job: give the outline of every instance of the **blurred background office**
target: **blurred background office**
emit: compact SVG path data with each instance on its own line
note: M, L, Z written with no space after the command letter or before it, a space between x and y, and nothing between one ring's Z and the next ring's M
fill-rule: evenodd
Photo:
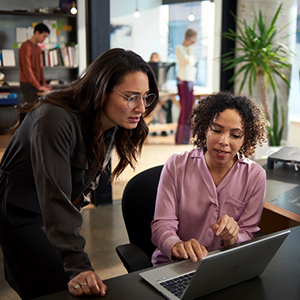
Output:
M233 48L234 44L221 38L221 33L229 28L236 29L230 11L236 14L240 19L253 20L253 8L262 10L263 15L270 19L281 2L283 7L277 22L280 26L289 23L288 27L283 28L288 39L286 43L297 55L291 62L290 84L287 115L288 124L287 139L288 144L294 147L300 147L299 133L300 127L300 89L299 85L300 55L300 35L298 17L300 9L300 0L262 0L258 1L240 0L211 0L195 1L173 0L81 0L74 1L56 0L9 0L0 0L0 50L12 48L16 54L18 47L16 40L16 19L23 26L29 26L36 21L60 19L60 13L53 13L53 10L63 4L75 5L78 13L73 17L68 17L72 25L72 32L61 30L62 45L71 39L76 42L79 52L77 65L67 69L59 67L45 69L47 79L61 75L70 81L84 70L86 66L103 52L114 47L121 47L135 51L148 61L152 52L159 52L162 65L172 66L158 79L162 97L172 95L172 121L176 124L180 109L176 104L179 100L177 95L176 80L176 66L175 46L181 43L186 29L191 28L198 32L195 47L197 60L197 68L195 90L199 95L233 88L227 81L234 73L222 71L219 58L221 54ZM88 243L94 253L92 260L105 279L125 272L114 251L115 245L125 243L127 239L121 214L120 203L124 187L132 176L154 165L163 164L172 153L191 149L189 145L175 145L174 131L166 136L158 135L154 137L150 134L135 172L130 169L124 171L120 180L113 185L113 199L116 205L101 207L98 212L103 212L103 218L94 210L84 212L86 219L91 219L88 227L84 228ZM1 85L4 81L14 81L19 79L17 61L15 66L0 66L0 72L5 75L4 80L0 77L0 91L6 91L9 87ZM0 105L0 126L10 123L14 104L12 105ZM5 298L4 291L9 289L5 284L2 265L0 269L0 299L17 299L13 297ZM10 137L2 136L0 141L2 145L1 149L3 153ZM94 229L100 226L99 219L108 227L95 235ZM35 15L35 11L43 8L39 15ZM116 163L115 155L112 160L112 167ZM47 43L46 47L56 47L52 45ZM106 241L97 239L99 235ZM21 91L12 87L16 93ZM103 249L105 243L108 246ZM27 16L25 11L30 12ZM17 10L22 12L12 12Z

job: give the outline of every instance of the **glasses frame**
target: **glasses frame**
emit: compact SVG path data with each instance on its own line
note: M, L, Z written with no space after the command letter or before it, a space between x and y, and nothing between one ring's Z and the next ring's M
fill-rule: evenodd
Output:
M127 106L129 109L133 109L139 105L142 99L144 100L144 104L145 108L147 108L151 106L155 100L156 96L154 93L147 94L146 96L142 96L135 94L129 97L119 92L114 89L112 90L117 93L127 100ZM141 98L140 99L136 105L132 107L129 106L130 100L137 97ZM145 103L148 96L154 96L153 101L148 105Z

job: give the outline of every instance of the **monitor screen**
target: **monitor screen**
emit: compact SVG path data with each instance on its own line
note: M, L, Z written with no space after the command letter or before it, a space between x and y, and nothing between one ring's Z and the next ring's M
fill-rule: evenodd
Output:
M176 63L174 62L149 62L149 64L153 71L155 75L158 85L159 89L161 89L168 80L175 80L176 78Z

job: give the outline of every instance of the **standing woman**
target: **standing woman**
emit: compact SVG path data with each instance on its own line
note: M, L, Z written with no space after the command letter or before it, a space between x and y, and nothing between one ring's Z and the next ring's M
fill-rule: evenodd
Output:
M29 299L56 292L68 288L71 294L77 296L94 294L104 296L107 288L92 268L88 255L84 251L85 240L79 233L82 223L81 208L89 203L88 193L96 187L100 175L105 169L114 147L119 157L119 161L112 173L112 179L116 178L128 165L134 167L148 133L148 128L143 118L149 114L157 105L158 91L153 73L147 63L134 52L115 48L104 53L88 67L81 77L65 90L54 91L40 99L36 105L28 104L21 108L18 127L2 158L0 177L0 227L0 242L3 253L6 279L22 299Z
M180 98L181 108L176 135L176 144L188 144L190 140L190 115L193 107L194 101L194 96L193 92L194 82L196 78L196 58L194 54L194 49L193 45L197 39L197 33L192 29L188 29L185 34L185 39L183 43L177 46L175 50L178 64L177 85Z
M240 242L253 238L255 232L259 231L259 224L263 208L266 184L266 172L261 166L248 158L255 152L256 145L265 142L266 126L264 114L253 101L245 97L219 92L201 100L192 113L192 129L193 145L197 148L181 153L175 154L168 159L162 171L158 188L154 219L152 223L152 241L158 248L152 256L152 263L156 265L178 259L185 259L189 257L194 261L201 260L209 251Z

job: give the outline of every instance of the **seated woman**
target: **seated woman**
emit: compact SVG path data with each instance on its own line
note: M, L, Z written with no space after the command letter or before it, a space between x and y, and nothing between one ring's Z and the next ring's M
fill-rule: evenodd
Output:
M158 247L152 257L152 263L156 265L172 261L176 259L186 259L190 257L193 261L201 260L210 251L225 246L251 239L259 229L259 224L263 208L266 184L266 173L262 167L248 158L255 152L256 144L265 142L266 126L264 115L253 101L245 97L233 95L227 92L220 92L209 96L201 101L199 105L194 109L191 116L192 130L192 142L196 149L172 155L166 163L162 171L158 188L154 219L151 225L152 229L152 242Z

